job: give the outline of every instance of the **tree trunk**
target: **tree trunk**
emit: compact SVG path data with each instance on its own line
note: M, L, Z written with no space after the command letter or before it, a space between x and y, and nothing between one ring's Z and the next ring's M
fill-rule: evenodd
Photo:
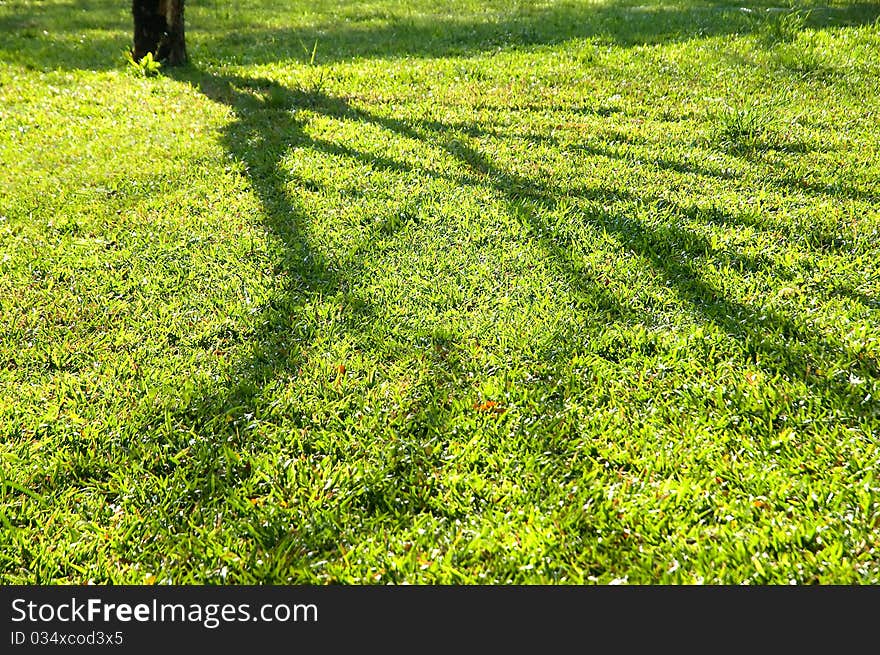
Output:
M185 0L167 0L168 7L166 12L169 29L168 32L168 48L167 63L172 66L185 64L188 60L185 42L184 19L184 6Z
M184 27L184 0L133 0L132 7L134 22L134 45L132 55L135 61L139 61L148 53L152 53L154 59L165 62L170 65L186 64L187 58Z

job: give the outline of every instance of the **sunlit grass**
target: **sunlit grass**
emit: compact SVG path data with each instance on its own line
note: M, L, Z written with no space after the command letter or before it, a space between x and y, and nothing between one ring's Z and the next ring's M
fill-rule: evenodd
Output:
M0 582L444 583L878 583L880 388L880 176L878 106L880 47L877 3L736 7L722 2L553 2L194 3L187 13L191 66L134 76L123 55L131 35L127 10L111 2L20 1L0 5L0 166Z

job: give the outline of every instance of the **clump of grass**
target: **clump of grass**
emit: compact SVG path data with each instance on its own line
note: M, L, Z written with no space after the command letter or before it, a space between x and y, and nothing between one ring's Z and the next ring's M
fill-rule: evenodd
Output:
M810 16L810 10L804 10L793 8L780 10L771 8L759 14L761 22L758 32L761 39L767 44L790 43L797 39L799 33L803 31Z
M732 153L740 153L768 149L774 141L775 129L779 121L772 106L765 104L752 104L732 107L728 105L714 117L714 142L720 147Z
M821 48L812 47L801 43L791 43L776 49L773 54L775 61L785 70L808 78L830 80L846 76L851 66L829 65L825 55Z

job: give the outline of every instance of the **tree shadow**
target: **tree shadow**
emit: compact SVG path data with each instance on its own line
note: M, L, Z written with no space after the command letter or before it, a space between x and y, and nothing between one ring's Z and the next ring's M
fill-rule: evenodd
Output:
M82 0L32 4L29 11L17 10L14 6L0 9L0 34L4 35L0 43L0 62L40 70L106 70L118 67L122 61L122 54L130 45L132 29L130 4L113 5L97 0Z
M748 357L770 374L800 381L826 399L829 407L846 406L853 417L880 413L880 403L869 399L845 379L815 375L816 370L829 370L844 362L853 367L858 375L873 378L880 375L880 361L855 352L816 330L799 325L794 318L775 310L734 300L715 284L705 280L699 270L700 265L709 261L740 271L769 274L777 280L791 279L791 274L768 257L718 251L707 239L691 229L663 221L650 225L635 217L595 209L581 214L587 222L616 237L619 243L644 260L701 317L719 327L736 342L743 345ZM493 187L514 201L526 196L538 205L534 210L523 213L538 234L553 234L552 227L541 221L538 215L549 212L559 202L571 196L611 203L634 197L627 193L577 189L560 192L547 185L498 169L485 154L455 141L455 148L449 150L493 181ZM680 206L668 200L640 194L637 199L674 216L688 216L702 221L704 212ZM832 295L842 295L871 309L876 301L871 297L835 286L826 292ZM710 212L710 220L731 225L755 224L716 209ZM393 119L375 118L376 122L414 137L419 136L408 127ZM429 126L436 133L419 135L427 142L443 142L442 127L436 123ZM545 247L545 251L559 261L566 245L563 237L562 248ZM549 239L553 243L563 235L555 234Z
M265 27L273 22L284 24L288 9L267 3L262 10L232 17L229 7L210 3L189 8L188 37L194 58L254 65L309 58L306 50L317 43L324 63L361 59L465 57L482 53L550 45L583 38L622 47L681 42L718 36L760 33L776 2L757 2L750 13L725 1L710 0L651 5L634 0L621 3L558 2L536 8L526 3L513 3L477 13L458 13L440 6L419 15L354 4L341 6L301 27ZM121 59L114 54L129 47L131 19L129 6L109 6L96 0L39 3L26 16L8 9L0 14L0 31L7 36L0 45L0 59L30 68L100 70L117 67ZM802 28L820 29L873 23L880 15L880 3L869 2L840 7L814 7Z
M465 57L515 48L539 47L581 39L622 47L672 43L727 35L762 34L779 13L778 2L752 2L750 12L723 0L651 5L635 0L625 2L589 3L567 1L538 6L521 3L485 10L480 16L455 14L438 5L433 15L418 16L355 6L342 8L328 21L297 29L245 26L235 34L212 29L204 37L203 48L224 58L238 58L245 43L256 41L272 44L271 54L267 59L268 50L249 50L240 63L257 64L284 59L302 59L304 44L319 44L322 60L327 63L355 58L403 58ZM873 23L880 15L880 3L871 2L842 7L814 6L800 28L822 29Z
M472 137L521 140L575 154L585 154L622 161L641 160L665 171L732 183L742 181L743 175L719 165L711 167L690 158L683 160L661 154L644 153L644 149L637 154L632 154L624 147L613 147L592 141L590 143L565 141L551 135L535 133L520 129L456 121L442 121L425 119L419 122L424 127L442 134L454 134ZM767 143L763 153L753 149L735 153L735 157L752 165L763 165L764 183L768 186L805 194L813 197L873 203L880 200L880 192L857 188L843 183L822 183L797 176L767 155L768 151L781 152L790 155L804 155L823 150L820 146L803 142ZM536 106L525 103L503 108L507 112L559 111L568 113L573 112L600 117L608 116L619 112L595 106L571 107ZM818 226L799 226L794 229L807 230L812 242L819 247L832 249L841 242L835 234L820 230ZM721 224L761 227L758 221L726 212L715 211L712 221ZM643 140L636 142L628 135L614 134L611 130L601 133L609 139L623 141L625 146L637 145L649 148L653 145ZM794 237L792 227L780 224L772 228L784 231L788 237ZM481 110L499 110L503 109L483 104ZM700 146L716 150L716 145L710 142Z
M261 396L274 381L295 379L319 336L297 319L303 307L331 301L339 310L333 325L341 338L347 338L370 351L371 327L378 322L370 300L356 291L369 274L358 256L332 262L309 238L313 218L296 197L302 189L319 190L314 181L299 178L284 167L285 157L293 147L339 156L354 157L375 168L401 174L415 170L409 164L309 135L295 110L304 108L327 117L362 120L364 115L342 99L313 89L289 88L267 78L206 73L190 66L170 72L176 80L192 85L211 100L232 110L232 119L219 138L228 153L241 167L260 204L259 216L270 238L278 243L274 274L284 281L252 321L256 328L235 336L247 353L232 362L223 380L203 384L144 429L167 440L167 424L174 425L180 448L188 451L186 477L199 485L198 493L180 501L192 513L208 499L237 507L242 481L250 476L237 453L259 451L248 430L254 419L267 420L257 409ZM436 461L425 454L422 445L430 427L442 423L442 408L432 400L424 407L410 408L415 420L392 417L389 427L397 430L395 441L365 475L356 493L345 501L349 512L369 514L398 511L402 495L411 511L449 518L455 515L433 491ZM248 507L248 526L257 551L279 553L293 566L305 552L336 552L341 527L322 519L304 519L292 533L288 524L263 515L258 507ZM386 357L405 357L417 349L429 354L427 366L436 386L442 386L444 379L464 377L455 335L434 334L412 335L411 344ZM387 239L407 224L405 218L374 223L364 234L361 257L367 257L377 238ZM298 457L338 455L333 444L317 444L305 438L296 441ZM178 463L153 459L149 467L153 476L173 475ZM309 420L290 415L288 429L299 429Z
M269 78L218 74L188 68L174 72L176 79L190 84L210 99L231 109L234 117L219 138L231 156L241 163L258 198L265 227L280 242L282 255L277 265L287 283L261 312L256 331L248 336L251 352L233 363L227 383L199 389L187 405L178 408L173 420L185 427L181 433L205 435L202 447L212 451L253 448L239 426L253 418L255 402L273 380L295 374L314 334L298 333L290 310L311 298L338 297L343 307L341 330L356 340L376 337L365 327L377 321L373 306L356 292L368 272L361 261L348 259L344 268L324 257L309 238L310 216L299 204L291 187L308 188L316 183L297 179L282 163L292 146L347 157L376 169L490 189L509 216L520 222L558 276L569 281L573 293L615 325L633 325L651 319L627 304L585 269L573 254L573 235L560 230L547 219L554 209L572 202L584 224L613 237L619 245L650 268L698 320L717 326L734 344L745 364L763 371L771 379L780 377L803 384L831 410L845 407L841 421L857 423L862 417L880 414L876 400L866 400L848 376L871 378L880 376L878 361L847 348L841 341L809 328L797 316L734 298L700 269L710 262L741 272L767 274L783 281L790 273L770 258L734 250L718 250L700 233L668 221L649 222L618 210L597 209L631 200L649 204L661 211L701 221L705 216L669 201L633 192L596 187L562 188L501 168L489 155L455 137L456 133L477 134L494 128L464 122L453 125L440 120L412 121L378 114L317 89L289 88ZM418 445L443 426L449 411L440 401L429 400L415 423L395 426L402 437L344 504L345 513L377 517L407 507L408 516L427 514L452 521L463 517L445 506L431 473L441 464ZM462 165L455 174L310 135L296 111L304 107L321 116L381 128L396 136L441 149ZM281 553L289 566L305 565L316 551L330 558L339 555L341 524L304 520L295 532L253 508L252 535L261 552ZM432 374L438 378L464 378L467 364L457 359L455 337L431 337L436 360ZM206 481L203 495L234 502L237 491L235 476L195 470L186 473ZM580 353L568 342L540 352L550 367L560 367ZM708 219L732 224L741 219L717 213ZM532 443L537 452L551 452L550 443ZM298 442L306 455L316 447L306 441ZM848 367L832 377L826 373L837 365ZM366 253L374 233L365 233ZM394 231L394 224L373 228Z

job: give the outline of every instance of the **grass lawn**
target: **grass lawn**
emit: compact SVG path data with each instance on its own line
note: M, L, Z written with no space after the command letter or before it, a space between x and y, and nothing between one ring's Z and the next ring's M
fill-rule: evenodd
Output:
M362 2L193 1L186 13L190 66L147 77L124 61L132 29L129 4L108 0L1 0L0 5L0 505L0 583L633 583L880 583L880 4L695 1L366 0Z

